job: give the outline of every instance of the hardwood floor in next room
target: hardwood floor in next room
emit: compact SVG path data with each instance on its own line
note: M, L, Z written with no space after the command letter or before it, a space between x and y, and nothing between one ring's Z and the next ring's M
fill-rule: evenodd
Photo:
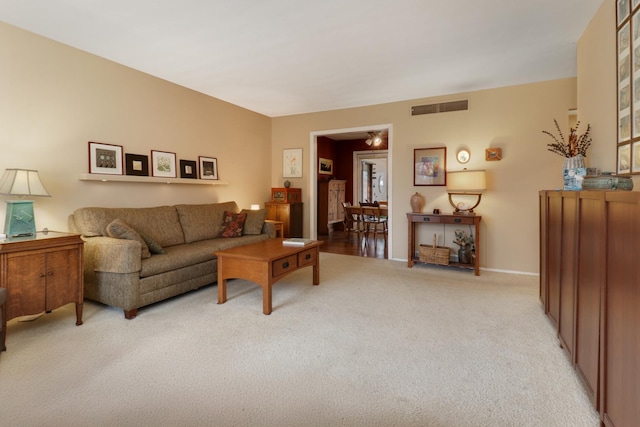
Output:
M318 239L325 243L319 247L321 252L340 254L357 256L386 259L388 256L386 237L379 235L376 242L371 235L365 242L364 236L352 232L348 238L346 232L336 230L327 235L318 235Z

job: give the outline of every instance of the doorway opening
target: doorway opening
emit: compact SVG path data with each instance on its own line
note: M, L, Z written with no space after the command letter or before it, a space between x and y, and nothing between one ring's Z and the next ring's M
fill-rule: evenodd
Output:
M393 199L391 182L392 176L392 160L393 128L392 124L384 124L361 127L310 132L310 145L309 166L310 170L309 193L309 215L310 237L314 239L318 238L318 173L319 158L323 156L318 156L318 139L329 139L334 140L337 147L350 141L359 140L367 145L360 145L358 149L352 150L353 156L349 152L348 157L339 159L342 163L347 161L349 172L347 176L336 176L340 179L346 179L350 181L347 185L351 187L348 191L352 203L356 204L360 201L370 200L387 201L388 205L388 229L387 233L388 245L387 257L392 258L393 219L392 206ZM368 149L370 144L366 141L372 132L385 134L386 147ZM332 159L335 171L336 167L336 159Z
M358 196L353 198L355 203L360 202L372 203L388 202L388 167L387 150L382 151L364 151L354 152L354 161L353 176L354 190L353 194Z

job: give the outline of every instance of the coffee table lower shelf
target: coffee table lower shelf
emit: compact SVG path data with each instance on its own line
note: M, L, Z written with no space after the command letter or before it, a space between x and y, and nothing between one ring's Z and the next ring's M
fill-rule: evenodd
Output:
M233 278L245 279L258 284L263 288L263 313L268 316L272 311L272 285L292 272L304 268L313 267L313 285L319 285L319 247L323 242L316 241L304 246L284 246L281 239L276 238L213 253L218 257L218 304L224 304L227 299L227 280Z

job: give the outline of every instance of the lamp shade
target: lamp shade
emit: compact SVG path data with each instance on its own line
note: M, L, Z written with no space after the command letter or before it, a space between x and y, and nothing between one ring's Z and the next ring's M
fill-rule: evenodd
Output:
M15 169L6 169L0 181L0 194L4 195L23 196L50 196L40 180L37 170Z
M447 172L447 189L449 192L464 193L480 193L486 190L486 172L483 170L466 170L461 171Z

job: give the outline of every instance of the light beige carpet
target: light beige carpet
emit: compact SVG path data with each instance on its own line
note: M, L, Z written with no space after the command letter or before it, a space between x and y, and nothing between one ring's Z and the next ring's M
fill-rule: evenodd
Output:
M239 280L228 283L228 303L217 306L217 287L211 286L141 310L136 320L125 320L121 311L89 302L85 304L84 326L76 327L73 304L31 322L11 321L8 328L8 352L0 354L0 426L555 426L597 427L600 423L538 302L538 278L487 272L476 278L468 272L431 267L407 268L405 263L322 253L321 258L321 285L311 286L311 269L301 270L280 281L274 288L272 315L262 315L262 291L257 285Z

